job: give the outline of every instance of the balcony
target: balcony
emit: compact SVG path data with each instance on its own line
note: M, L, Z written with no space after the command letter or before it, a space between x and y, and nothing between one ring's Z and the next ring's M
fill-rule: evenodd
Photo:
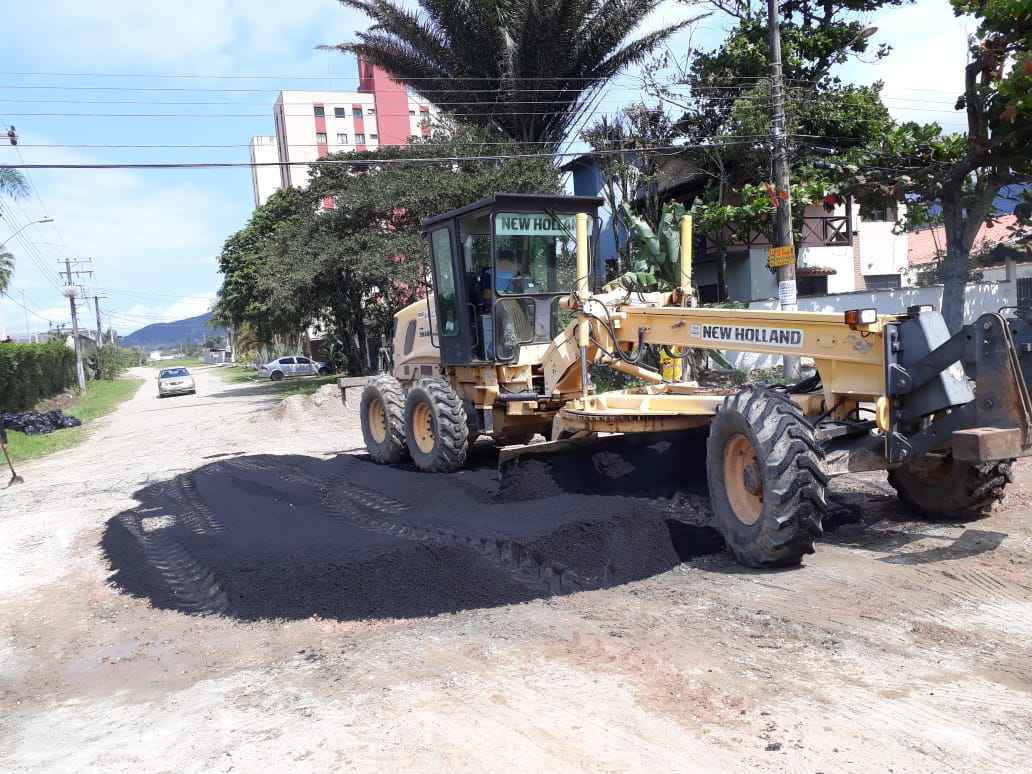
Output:
M806 215L803 222L801 239L797 247L851 246L853 242L851 223L852 219L847 207L847 213L843 215ZM699 243L700 255L711 255L717 251L721 243L728 249L741 248L766 248L772 246L768 234L761 230L749 230L730 225L724 228L718 238L703 236Z

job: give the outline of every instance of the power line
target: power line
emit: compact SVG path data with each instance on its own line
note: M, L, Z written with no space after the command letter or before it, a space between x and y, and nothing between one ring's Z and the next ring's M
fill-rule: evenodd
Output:
M732 145L755 144L754 140L744 140L739 142L720 142L690 145L677 145L574 152L507 154L394 159L322 159L311 161L239 162L182 162L55 164L25 164L7 165L14 169L192 169L243 168L322 165L369 166L406 164L460 163L474 161L499 161L524 158L551 158L571 156L625 154L632 152L679 152L690 149Z
M39 77L132 78L177 79L203 79L219 80L223 79L244 80L250 79L301 80L335 80L346 77L360 79L359 73L348 73L319 75L257 74L182 74L79 72L48 72L0 71L0 76ZM468 76L442 75L440 76L401 78L397 79L398 84L413 81L503 81L508 79L498 76ZM597 76L543 76L529 75L515 79L533 81L597 81L601 79ZM625 74L619 74L612 79L630 77Z

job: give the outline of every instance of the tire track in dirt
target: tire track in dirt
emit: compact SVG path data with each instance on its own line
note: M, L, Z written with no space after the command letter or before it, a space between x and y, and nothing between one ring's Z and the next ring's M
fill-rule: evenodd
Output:
M518 541L503 536L477 537L462 534L450 528L423 527L391 519L411 510L412 506L379 492L350 482L346 473L326 481L309 475L293 466L283 463L265 466L250 461L230 460L226 465L256 472L271 473L286 481L304 485L320 491L322 508L334 518L340 518L357 527L378 533L415 542L463 548L474 552L504 572L515 581L537 593L564 594L612 585L608 566L601 577L583 577L560 563L547 560Z
M164 529L146 530L141 523L144 517L137 512L131 511L120 515L119 521L129 534L134 537L150 565L158 572L170 591L178 609L188 612L206 614L228 614L230 610L229 599L212 572L195 558Z

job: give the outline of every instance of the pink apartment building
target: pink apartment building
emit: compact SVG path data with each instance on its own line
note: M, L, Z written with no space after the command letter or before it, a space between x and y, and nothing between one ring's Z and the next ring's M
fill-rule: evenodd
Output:
M284 165L277 167L252 167L252 179L256 206L262 204L274 190L287 186L304 186L308 179L308 167L301 165L287 165L282 162L312 162L331 153L370 150L385 146L407 145L411 137L427 136L437 111L431 103L393 79L383 69L358 59L359 82L357 91L281 91L273 107L275 137L257 136L252 138L250 148L252 162L277 162Z

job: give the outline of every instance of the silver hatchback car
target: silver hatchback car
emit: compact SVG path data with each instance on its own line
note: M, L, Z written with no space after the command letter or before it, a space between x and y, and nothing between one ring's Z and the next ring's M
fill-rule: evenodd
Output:
M302 356L282 357L260 366L260 371L274 381L281 380L288 377L317 375L325 375L330 373L329 367L324 363Z
M160 369L158 377L158 397L183 394L196 394L195 382L189 371L184 366Z

